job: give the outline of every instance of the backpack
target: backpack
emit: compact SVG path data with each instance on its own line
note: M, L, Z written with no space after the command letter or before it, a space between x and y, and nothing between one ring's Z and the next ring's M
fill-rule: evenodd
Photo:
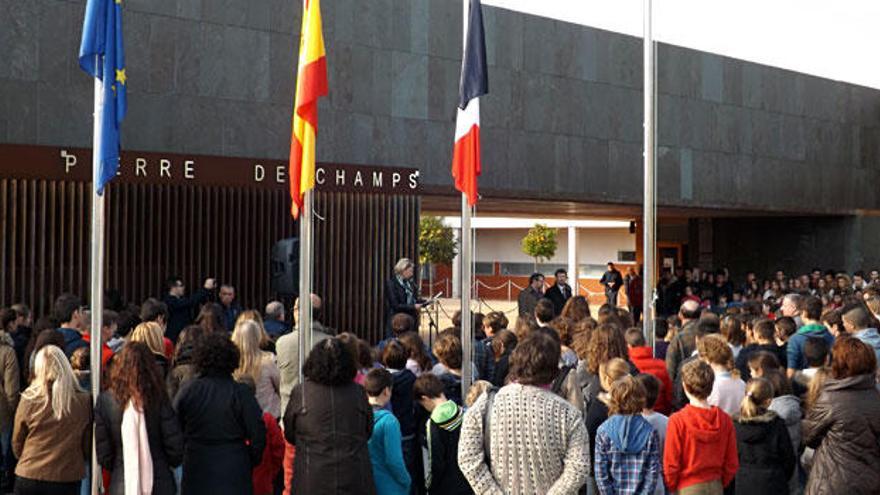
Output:
M553 382L551 388L551 390L554 394L559 395L566 380L569 373L575 369L577 365L564 365L560 370Z

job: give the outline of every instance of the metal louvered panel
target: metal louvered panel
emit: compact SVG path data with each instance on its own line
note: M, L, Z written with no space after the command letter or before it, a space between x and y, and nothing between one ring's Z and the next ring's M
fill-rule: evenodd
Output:
M161 295L164 278L177 274L194 290L206 276L236 285L240 304L260 310L274 296L270 290L269 255L274 242L297 235L299 229L288 213L289 198L285 190L248 187L205 186L172 182L157 184L116 182L107 189L105 287L118 290L125 301L138 302ZM324 300L324 323L340 331L350 331L373 342L382 338L384 329L383 287L398 257L416 258L420 198L415 195L372 194L344 192L317 192L315 234L315 290ZM65 291L88 297L90 183L82 181L1 178L0 187L0 307L22 301L33 308L37 316L47 315L54 299Z
M314 249L316 259L314 289L324 300L326 324L340 331L349 331L373 342L382 339L384 330L384 282L391 276L394 264L401 257L417 258L418 217L420 212L420 199L416 196L372 195L349 193L331 193L319 192L316 196L316 214L325 220L316 219Z

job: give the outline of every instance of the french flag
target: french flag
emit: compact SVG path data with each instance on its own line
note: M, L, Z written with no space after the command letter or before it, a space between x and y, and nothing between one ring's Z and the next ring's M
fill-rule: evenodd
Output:
M488 93L488 74L486 60L485 40L480 0L470 0L467 31L460 82L459 102L457 113L452 169L456 189L467 196L468 203L471 207L477 202L478 196L477 177L481 174L480 145L480 122L479 97Z

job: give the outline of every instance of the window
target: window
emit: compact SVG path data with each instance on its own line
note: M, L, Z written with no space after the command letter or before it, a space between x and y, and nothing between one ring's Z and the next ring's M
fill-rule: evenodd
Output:
M593 278L597 279L602 277L607 268L606 264L581 264L578 268L578 274L579 278Z
M474 275L494 275L494 262L476 262L474 265Z
M620 262L625 262L632 263L636 262L636 251L618 251L617 260Z
M521 276L529 276L536 271L535 263L526 262L524 263L500 263L500 275ZM563 263L541 263L537 265L537 271L544 274L547 277L552 277L555 271L561 268L567 270L567 265Z

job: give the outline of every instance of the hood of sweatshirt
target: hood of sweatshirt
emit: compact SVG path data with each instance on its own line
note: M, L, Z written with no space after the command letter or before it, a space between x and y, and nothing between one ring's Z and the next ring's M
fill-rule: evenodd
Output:
M875 349L880 349L880 334L877 329L872 328L868 328L855 332L854 336L863 342Z
M739 440L746 443L755 444L763 443L771 433L772 425L773 421L778 417L776 413L772 411L768 411L763 414L748 419L740 418L737 421L737 430L739 433Z
M704 444L713 444L717 442L719 432L723 429L723 425L722 420L726 418L727 414L719 408L714 406L707 409L693 406L689 404L683 409L687 419L689 434L693 434L694 439L699 443Z
M456 403L450 400L436 407L431 415L431 421L438 425L438 427L448 431L453 431L461 426L463 418L463 411Z
M374 427L380 423L386 420L388 416L393 417L393 413L383 408L378 408L374 407L372 413L373 411L373 423Z
M632 454L643 451L647 444L654 429L648 421L639 414L637 415L613 415L606 421L607 425L604 429L616 449L622 452Z
M800 422L802 413L801 410L801 403L800 399L793 395L789 394L773 398L769 407L769 409L777 414L780 418L784 420L787 426L791 426Z

